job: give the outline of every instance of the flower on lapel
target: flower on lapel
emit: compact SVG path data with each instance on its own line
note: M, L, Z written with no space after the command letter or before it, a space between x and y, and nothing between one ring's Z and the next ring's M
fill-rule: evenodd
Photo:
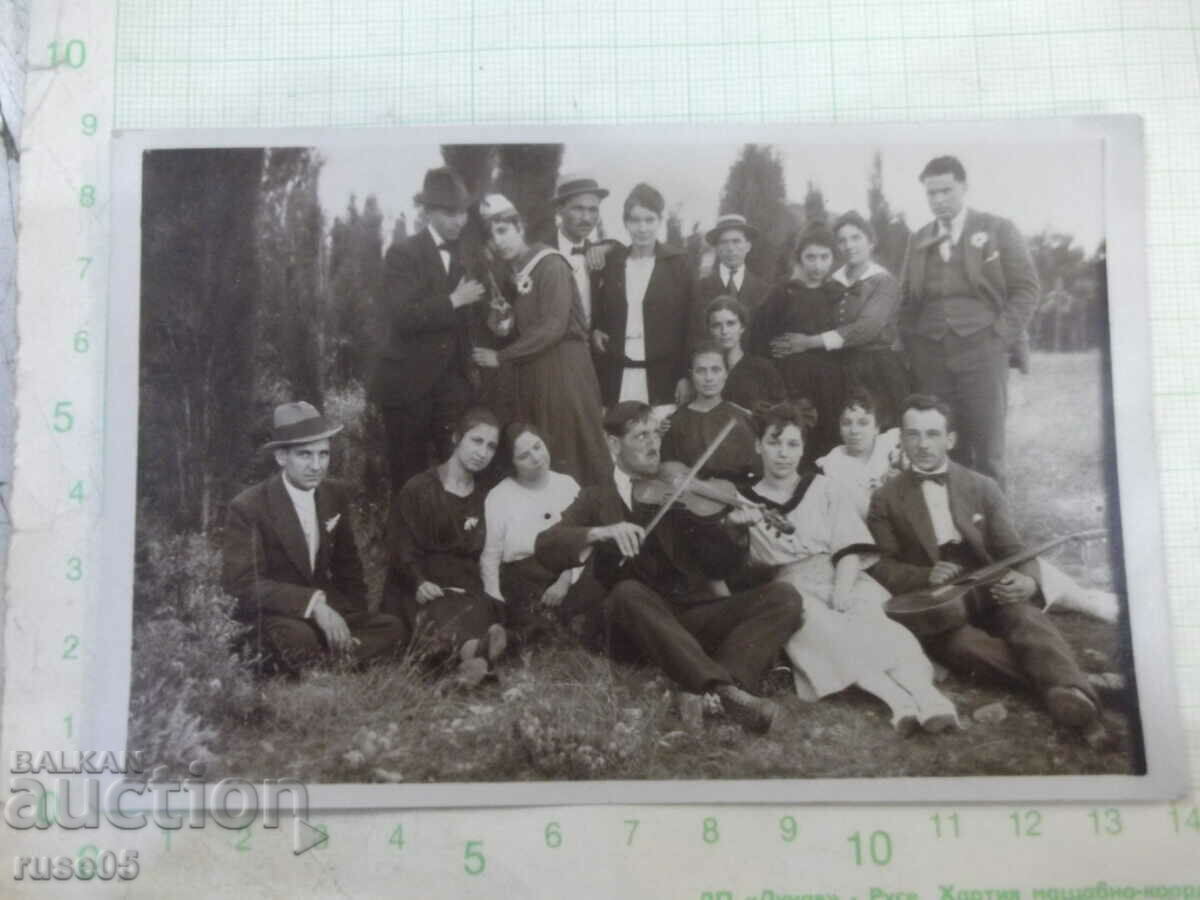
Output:
M970 242L973 247L977 249L981 249L987 244L988 238L988 234L982 230L971 235Z
M327 533L331 533L336 527L341 517L341 514L337 514L324 522Z
M478 517L473 516L466 519L464 523L464 531L470 531L474 529L478 523L479 520Z
M519 295L527 295L532 288L533 283L532 278L528 275L526 275L517 279L516 284Z

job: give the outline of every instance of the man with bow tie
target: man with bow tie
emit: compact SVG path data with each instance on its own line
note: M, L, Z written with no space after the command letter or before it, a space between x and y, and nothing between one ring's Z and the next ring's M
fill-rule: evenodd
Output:
M600 186L595 178L581 174L565 174L558 179L555 193L558 227L555 246L571 265L592 345L593 353L603 353L608 341L608 335L593 328L595 319L593 306L601 294L600 285L607 245L603 242L592 242L591 237L600 219L600 202L610 194L608 190Z
M372 396L381 408L385 427L392 492L398 492L408 480L448 454L452 427L474 399L471 379L470 307L485 298L484 286L467 273L459 239L467 220L470 197L459 176L446 166L427 171L422 189L413 199L423 210L427 227L398 245L393 243L385 254L381 296L389 331L372 380Z
M905 400L901 416L901 445L912 467L884 484L872 497L867 521L881 556L869 573L894 595L930 589L1024 549L999 486L991 479L948 460L957 438L951 406L930 395L912 395ZM943 618L944 610L930 614L928 634L918 634L928 655L957 673L1039 693L1056 723L1080 729L1090 743L1104 742L1099 699L1064 639L1041 607L1040 567L1036 558L1012 569L988 589L977 588L966 600L966 623L955 626Z
M935 220L912 234L905 258L898 326L909 356L918 390L945 398L954 409L959 428L956 460L1004 484L1008 362L1011 348L1017 346L1035 310L1040 288L1027 244L1009 220L966 208L967 175L961 162L951 155L931 159L920 175Z
M393 616L368 612L367 589L352 527L348 494L342 486L325 480L330 460L331 437L342 430L305 401L279 405L274 411L272 439L264 448L272 451L280 472L240 493L230 504L223 534L223 586L238 602L236 617L253 627L252 639L259 656L279 669L293 674L309 664L340 658L360 663L401 654L410 639L405 624Z

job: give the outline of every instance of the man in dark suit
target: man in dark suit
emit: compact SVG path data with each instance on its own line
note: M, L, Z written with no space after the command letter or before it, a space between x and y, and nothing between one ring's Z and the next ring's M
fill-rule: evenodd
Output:
M223 537L223 587L238 600L237 618L253 626L255 643L264 657L283 670L294 673L308 664L339 657L360 662L397 655L407 646L409 636L403 622L389 615L368 613L365 580L352 528L348 496L342 486L325 481L330 455L330 438L341 430L305 401L280 405L275 411L273 439L265 447L272 450L281 472L241 492L230 504Z
M648 535L633 508L634 485L658 474L660 438L651 407L637 401L624 401L608 411L604 424L615 465L613 481L584 488L558 524L538 535L534 551L539 562L556 571L576 566L591 554L594 577L610 587L602 606L607 628L616 630L685 690L694 694L715 691L732 717L750 731L767 732L777 714L776 703L750 692L759 690L764 674L790 636L803 625L802 599L792 586L776 583L723 598L701 586L739 568L745 557L745 528L762 517L758 508L736 509L700 531L682 534L668 521ZM694 541L703 541L703 577L683 571L679 562Z
M913 467L890 480L873 495L867 522L878 546L880 559L869 573L894 595L946 584L964 571L977 569L1024 549L1012 522L1004 495L993 480L948 460L956 439L950 406L935 397L915 394L906 399L901 418L901 443ZM1102 735L1099 699L1060 633L1035 601L1041 600L1038 562L1034 559L1013 569L985 592L979 588L967 601L968 623L921 638L927 654L955 672L1037 692L1044 700L1053 719L1061 724L1082 729L1091 742Z
M484 286L467 273L458 241L466 222L470 196L456 173L445 167L427 171L422 191L413 198L423 208L427 227L401 243L390 246L385 257L381 296L390 330L373 378L372 396L381 407L385 426L392 491L397 493L408 480L448 453L452 427L474 398L471 380L470 307L484 298Z
M1008 362L1036 308L1039 291L1038 278L1026 243L1011 221L965 207L966 171L954 156L931 159L920 175L935 220L911 235L902 276L902 296L898 325L909 355L918 390L948 399L956 414L960 436L955 459L1003 484Z
M731 213L720 216L714 227L706 233L706 242L715 248L717 263L709 274L698 281L692 325L692 340L703 340L709 337L705 315L708 304L719 295L731 296L739 300L747 310L751 318L766 298L770 284L746 268L745 261L759 235L759 231L740 214Z

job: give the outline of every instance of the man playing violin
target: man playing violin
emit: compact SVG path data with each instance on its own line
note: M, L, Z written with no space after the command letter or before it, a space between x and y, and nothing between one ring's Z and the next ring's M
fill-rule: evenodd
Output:
M609 588L602 604L608 636L628 639L643 657L655 663L684 690L695 694L716 692L728 714L750 732L768 732L779 711L775 702L756 694L767 671L788 639L803 625L802 597L789 585L777 583L722 597L712 584L742 567L747 550L746 529L764 517L757 507L735 507L703 520L682 511L687 521L676 520L672 511L650 531L647 527L655 511L639 499L660 472L660 438L652 408L642 402L628 401L616 404L605 416L604 427L615 468L610 482L584 488L558 524L538 535L535 550L538 561L559 572L591 557L595 576Z

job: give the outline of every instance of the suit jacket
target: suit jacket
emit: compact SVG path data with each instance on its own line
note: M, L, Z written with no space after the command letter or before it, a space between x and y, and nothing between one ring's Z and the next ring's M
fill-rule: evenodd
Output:
M447 274L428 228L389 249L384 258L381 297L389 330L387 342L381 350L372 384L372 397L384 406L403 406L411 399L425 396L445 373L454 372L468 378L470 359L470 338L471 306L455 310L449 296L464 272L460 263L453 261Z
M673 403L675 383L684 375L686 365L685 351L689 334L694 284L688 269L688 258L685 251L658 242L655 249L656 260L643 303L648 388L652 404ZM607 351L598 357L598 371L603 402L609 407L618 401L623 371L627 316L625 265L629 249L619 244L608 254L601 284L601 303L593 308L593 327L609 336Z
M727 529L724 525L713 523L694 531L665 520L648 539L639 555L622 569L619 577L638 580L665 598L683 606L712 599L707 578L723 578L736 572L746 561L748 542L746 529ZM536 536L535 557L546 568L557 571L580 565L590 528L638 519L626 506L612 480L603 484L584 487L558 523ZM608 567L615 574L614 545L595 545L589 563L600 583L612 583L613 579L596 569ZM714 570L704 573L695 570L690 574L677 566L674 560L696 558ZM608 560L599 559L607 554Z
M884 484L872 497L867 522L878 547L880 559L869 572L894 595L929 587L928 576L932 567L940 558L932 524L919 480L910 472L905 472ZM1024 546L1012 522L1005 497L994 480L951 461L948 466L947 487L951 516L962 537L985 565L1022 550ZM1037 578L1038 568L1032 561L1015 568Z
M995 330L1006 343L1013 345L1026 328L1037 305L1040 290L1037 276L1027 244L1011 221L991 214L967 209L961 240L967 277L979 298L991 304L996 312ZM914 333L924 299L926 258L930 247L936 242L937 224L934 220L910 236L901 277L902 292L898 324L903 337Z
M351 523L350 506L345 488L328 480L316 488L315 500L318 522L319 540L315 567L310 567L308 547L297 514L279 473L241 492L229 505L223 537L223 588L238 600L238 618L253 623L259 614L302 617L315 590L324 590L329 605L343 614L367 611L367 589Z
M704 340L709 337L705 314L708 304L718 296L726 293L726 288L720 279L720 270L718 265L714 264L712 272L698 281L696 285L691 339L695 341ZM766 299L770 286L768 282L747 268L737 297L749 313L751 321Z

